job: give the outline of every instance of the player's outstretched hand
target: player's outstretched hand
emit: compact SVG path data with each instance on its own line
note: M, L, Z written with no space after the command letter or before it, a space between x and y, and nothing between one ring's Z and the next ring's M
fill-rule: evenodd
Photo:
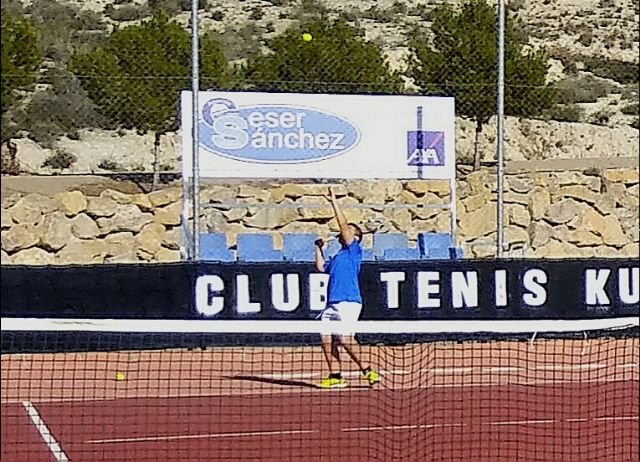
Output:
M322 249L325 243L323 239L322 238L318 238L314 243L316 246Z

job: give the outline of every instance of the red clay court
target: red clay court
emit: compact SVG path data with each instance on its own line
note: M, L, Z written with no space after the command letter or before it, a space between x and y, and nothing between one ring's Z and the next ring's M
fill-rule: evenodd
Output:
M365 358L382 372L383 382L371 389L355 372L347 374L350 387L342 390L319 390L314 387L324 370L319 347L218 347L201 350L129 351L94 353L16 354L2 356L2 460L19 462L60 461L454 461L639 461L639 339L635 337L568 340L442 342L364 347ZM125 380L115 380L117 371L125 374Z

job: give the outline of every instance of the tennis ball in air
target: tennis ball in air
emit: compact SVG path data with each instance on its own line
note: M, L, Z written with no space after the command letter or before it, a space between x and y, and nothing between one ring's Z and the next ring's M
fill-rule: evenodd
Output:
M303 33L302 35L302 39L307 42L308 42L312 41L313 37L310 33Z
M116 382L117 381L124 381L125 379L125 374L121 372L117 372L115 375Z

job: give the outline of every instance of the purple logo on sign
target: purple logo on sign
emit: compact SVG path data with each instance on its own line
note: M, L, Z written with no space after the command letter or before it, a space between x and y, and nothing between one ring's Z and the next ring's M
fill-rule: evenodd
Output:
M411 166L445 166L444 138L444 132L416 131L407 131L407 164Z

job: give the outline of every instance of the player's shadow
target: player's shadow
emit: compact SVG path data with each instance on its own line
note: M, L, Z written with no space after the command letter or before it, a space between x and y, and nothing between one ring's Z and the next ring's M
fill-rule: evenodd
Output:
M257 376L244 375L228 376L227 378L233 380L238 380L276 385L295 387L303 387L307 388L318 389L317 385L308 382L286 379L280 379ZM348 388L355 389L370 389L370 386L363 384L354 384L350 383Z
M310 383L296 380L280 379L246 375L235 375L237 376L228 377L233 380L238 380L254 382L285 386L296 387L317 388L316 386Z

